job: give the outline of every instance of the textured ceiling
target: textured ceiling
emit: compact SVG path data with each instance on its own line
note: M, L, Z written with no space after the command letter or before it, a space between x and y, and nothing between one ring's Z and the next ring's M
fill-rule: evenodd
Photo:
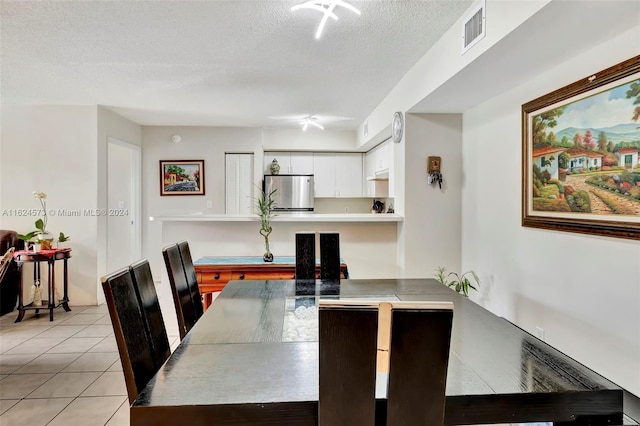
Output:
M2 103L103 105L136 122L145 125L195 125L288 127L297 124L293 118L311 115L336 119L323 122L329 128L355 129L402 77L467 9L472 0L376 1L350 1L363 12L360 17L345 9L336 9L339 21L329 20L320 41L313 38L322 14L309 10L290 11L291 6L303 1L260 0L212 1L2 1L0 5L0 90Z

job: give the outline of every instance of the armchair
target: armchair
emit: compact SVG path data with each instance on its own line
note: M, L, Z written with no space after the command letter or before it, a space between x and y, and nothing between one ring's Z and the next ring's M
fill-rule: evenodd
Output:
M9 266L0 283L0 316L12 312L16 305L17 300L20 276L20 272L16 263L12 261ZM0 230L0 256L4 255L9 248L14 247L16 251L24 249L24 242L18 238L16 231L6 230Z

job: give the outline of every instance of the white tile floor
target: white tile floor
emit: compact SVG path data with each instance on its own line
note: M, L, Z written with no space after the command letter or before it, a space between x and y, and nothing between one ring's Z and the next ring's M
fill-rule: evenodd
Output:
M66 312L61 308L54 310L54 321L50 322L47 310L36 317L33 312L28 310L22 323L15 324L17 311L0 317L0 426L74 425L99 425L118 426L129 425L129 409L126 388L112 327L106 305L88 307L72 306L72 312ZM174 308L170 294L159 294L161 306L172 350L178 345L179 340Z

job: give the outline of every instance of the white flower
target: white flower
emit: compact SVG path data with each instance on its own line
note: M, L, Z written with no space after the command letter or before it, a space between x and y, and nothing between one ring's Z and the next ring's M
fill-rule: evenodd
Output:
M45 199L47 198L47 194L43 192L39 192L35 191L31 194L37 199Z

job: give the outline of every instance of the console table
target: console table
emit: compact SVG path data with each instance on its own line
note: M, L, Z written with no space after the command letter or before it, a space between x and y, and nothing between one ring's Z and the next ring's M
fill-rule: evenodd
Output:
M236 280L288 280L295 279L295 257L283 256L274 257L273 262L264 262L263 257L253 256L255 257L203 257L194 262L198 285L200 292L203 296L203 304L205 309L212 303L212 292L221 291L229 281ZM343 259L340 259L341 279L349 279L347 265ZM319 259L316 259L316 279L320 277L320 268Z
M50 321L53 321L53 310L61 305L67 311L71 311L68 305L69 300L68 295L68 267L67 262L71 255L71 248L63 248L65 249L43 250L36 252L26 250L16 251L14 254L14 259L17 263L20 270L20 278L18 298L18 316L15 322L19 322L23 319L26 310L34 310L37 315L40 309L49 309ZM32 303L25 306L23 298L23 281L22 267L25 262L34 262L34 282L40 282L40 262L46 262L48 266L48 296L47 305L36 306ZM63 260L63 298L56 303L55 298L55 262L59 260Z

